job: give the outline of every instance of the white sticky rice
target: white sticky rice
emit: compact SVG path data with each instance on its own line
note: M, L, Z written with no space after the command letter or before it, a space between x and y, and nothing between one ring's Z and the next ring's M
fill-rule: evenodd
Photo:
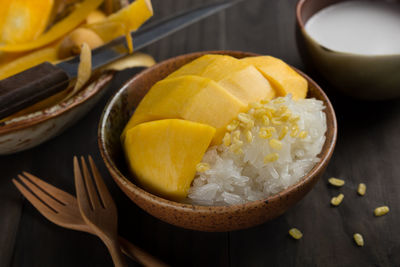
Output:
M305 130L307 134L306 138L293 137L289 132L281 141L283 147L279 150L274 150L269 144L269 139L259 137L259 129L264 126L257 120L251 130L253 140L249 143L243 134L239 137L243 142L242 149L243 153L235 153L223 144L209 148L203 158L202 162L210 165L210 169L203 172L197 173L190 189L188 197L190 203L202 205L234 205L265 198L281 191L300 180L304 175L308 173L319 160L317 156L320 152L325 141L326 119L323 102L315 99L304 99L293 101L290 96L280 97L264 105L277 110L282 106L287 106L293 116L299 116L297 123L300 132ZM275 152L280 156L276 161L265 163L265 156ZM278 139L283 125L275 125L276 131L272 138Z

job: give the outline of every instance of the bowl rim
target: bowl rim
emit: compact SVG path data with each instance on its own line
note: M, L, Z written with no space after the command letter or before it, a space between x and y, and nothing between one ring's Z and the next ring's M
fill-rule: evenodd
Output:
M297 4L296 5L296 23L300 29L303 34L305 35L312 41L322 49L328 52L332 53L336 53L345 56L350 56L364 58L380 58L385 59L389 57L400 57L400 53L386 54L380 54L374 55L366 54L362 54L347 52L335 50L327 47L321 44L316 40L309 34L308 33L305 28L305 22L307 21L303 21L302 17L302 13L304 5L307 1L313 1L311 0L298 0ZM338 3L347 1L349 0L338 0L338 1L327 6L327 7ZM312 18L312 16L317 13L316 12L311 15Z
M106 149L105 138L104 132L106 120L111 112L111 108L123 92L133 83L141 77L146 75L161 66L189 56L195 57L206 54L245 54L248 56L260 56L261 54L250 52L227 50L219 50L217 51L203 51L179 55L160 62L134 76L130 79L119 89L111 96L104 109L101 115L98 128L98 144L101 156L114 181L121 187L122 186L136 195L140 195L143 200L151 202L157 202L160 206L177 208L184 211L193 211L207 213L211 212L224 213L232 209L243 209L254 208L263 203L267 203L274 202L294 191L309 182L311 182L313 177L316 177L319 172L324 170L333 153L337 138L337 125L336 116L332 105L328 97L318 84L305 74L296 68L292 67L319 91L326 103L325 110L329 110L332 117L332 140L325 140L329 145L326 149L323 157L313 167L309 172L299 179L296 183L277 193L271 196L254 201L250 201L242 204L226 205L212 205L210 206L178 202L166 199L153 194L145 190L123 175L114 163Z
M22 130L34 126L50 119L58 117L72 109L85 103L89 99L93 97L99 93L111 80L114 76L115 72L113 71L108 71L101 74L93 79L82 89L75 95L71 98L65 99L53 106L51 106L40 111L35 112L27 114L11 119L9 123L6 121L0 123L0 135L8 134L12 132Z

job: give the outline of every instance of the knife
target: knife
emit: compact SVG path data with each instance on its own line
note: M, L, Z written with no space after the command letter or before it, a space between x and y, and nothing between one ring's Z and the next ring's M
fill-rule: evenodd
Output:
M56 65L46 62L40 64L6 79L0 81L0 119L1 119L36 103L67 88L70 81L76 77L79 63L79 55L69 60L64 61ZM244 0L230 0L193 9L148 25L131 34L135 51L139 50L173 33L225 9L230 7ZM101 47L97 48L92 51L92 70L95 70L129 54L125 37L122 36Z

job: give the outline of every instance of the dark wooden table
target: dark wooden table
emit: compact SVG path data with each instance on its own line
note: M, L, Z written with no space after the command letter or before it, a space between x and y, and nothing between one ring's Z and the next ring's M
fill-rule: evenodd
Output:
M335 152L324 177L304 199L280 218L251 229L225 233L202 233L178 228L155 219L134 205L117 187L107 172L99 154L96 137L99 116L108 98L133 74L129 70L118 74L109 87L106 95L88 115L61 135L38 147L18 154L0 157L0 266L112 266L111 259L104 245L97 238L87 234L61 228L47 221L20 195L11 183L11 179L24 169L73 194L72 155L93 155L119 208L119 231L124 237L174 266L393 266L400 266L400 165L399 161L400 143L400 100L380 103L369 103L347 100L337 95L317 77L313 77L327 90L337 112L339 128L338 140ZM247 0L237 6L160 41L147 49L158 61L192 51L225 49L251 51L276 56L297 67L304 69L296 48L294 10L297 0ZM201 4L215 1L185 0L153 0L155 19ZM329 187L326 180L332 176L344 178L347 184L340 190ZM377 218L373 216L374 207L387 204L391 210L387 216ZM296 242L286 234L291 227L297 227L303 231L304 237ZM340 207L332 208L329 203L332 196L337 195L341 191L346 196ZM352 235L356 232L363 233L366 245L360 249L353 243ZM357 196L356 189L359 182L367 183L367 194L363 197Z

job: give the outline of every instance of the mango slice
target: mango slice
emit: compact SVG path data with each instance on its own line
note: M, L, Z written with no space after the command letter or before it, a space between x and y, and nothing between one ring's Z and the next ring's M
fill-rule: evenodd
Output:
M278 96L284 96L290 93L293 97L293 99L303 99L307 96L308 84L305 78L304 78L283 61L279 59L269 56L259 56L257 57L249 57L241 59L241 61L254 65L270 82L276 91Z
M131 171L135 174L138 182L148 191L172 200L178 200L186 197L192 181L196 172L196 165L200 162L212 139L215 132L215 128L204 124L176 119L167 119L143 123L136 126L127 131L125 141L123 145Z
M241 101L246 105L251 102L257 102L263 99L266 99L270 100L275 97L275 92L266 78L252 65L230 56L222 55L217 55L209 54L201 57L182 67L168 76L167 78L173 78L185 75L195 75L208 78L216 82Z
M219 144L224 136L226 125L241 112L246 110L247 106L240 101L211 79L188 75L176 78L166 79L160 81L153 86L141 101L127 125L121 137L123 141L126 131L140 123L148 121L170 118L178 118L206 124L215 127L217 131L213 140L212 144Z
M174 72L167 76L167 78L176 78L182 76L189 75L193 75L202 76L202 75L206 68L218 58L224 56L220 55L213 55L209 54L211 55L205 55L198 58L184 65Z
M48 24L52 9L54 4L54 0L43 0L39 1L25 0L2 0L0 3L0 43L7 44L14 44L27 42L35 39L44 31Z

